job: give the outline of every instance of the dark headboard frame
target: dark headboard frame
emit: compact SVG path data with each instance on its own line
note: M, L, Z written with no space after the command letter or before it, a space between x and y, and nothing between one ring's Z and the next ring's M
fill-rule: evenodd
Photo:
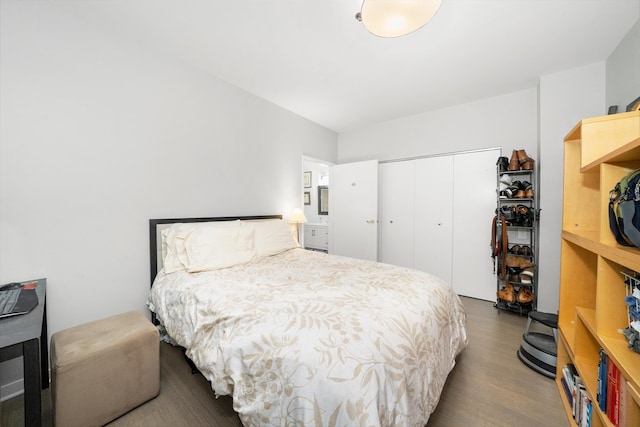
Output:
M149 219L149 226L150 250L150 276L151 280L150 285L152 285L157 274L158 262L157 256L158 252L158 241L157 226L162 224L185 223L224 221L247 220L282 219L282 215L263 215L259 216L243 216L221 217L186 218L162 219Z

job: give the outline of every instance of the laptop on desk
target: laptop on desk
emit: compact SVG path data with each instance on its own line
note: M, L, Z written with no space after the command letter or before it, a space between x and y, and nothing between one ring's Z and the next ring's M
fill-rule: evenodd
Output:
M30 313L38 304L38 298L36 292L38 281L36 281L21 283L11 283L0 286L0 319Z

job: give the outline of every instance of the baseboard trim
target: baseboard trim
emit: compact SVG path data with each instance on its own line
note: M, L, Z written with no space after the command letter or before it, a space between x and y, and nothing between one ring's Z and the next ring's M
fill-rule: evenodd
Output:
M24 393L24 382L23 378L18 380L11 383L4 384L0 388L0 403L10 399L18 396Z

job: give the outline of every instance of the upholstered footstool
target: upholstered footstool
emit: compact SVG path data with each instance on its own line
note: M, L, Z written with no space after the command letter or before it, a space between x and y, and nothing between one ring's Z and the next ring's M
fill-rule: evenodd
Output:
M159 333L150 321L140 312L132 311L74 327L54 333L51 338L50 354L51 364L51 391L53 422L56 427L90 426L101 426L158 395L160 388L159 345Z

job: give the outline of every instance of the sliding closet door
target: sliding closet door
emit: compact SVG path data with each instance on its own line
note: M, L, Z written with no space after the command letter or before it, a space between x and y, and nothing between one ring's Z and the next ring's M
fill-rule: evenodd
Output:
M412 268L414 259L414 161L400 161L400 162L384 163L380 165L380 196L381 200L380 209L380 262Z
M430 273L444 280L451 285L452 279L453 187L453 156L441 156L415 160L415 206L414 210L415 216L414 225L415 235L414 268Z
M454 289L458 294L485 300L495 300L496 288L492 268L489 245L490 238L489 234L490 226L495 210L496 169L495 164L501 152L497 149L485 151L461 154L455 154L454 159L454 165L453 230L453 266L452 281L454 285Z

